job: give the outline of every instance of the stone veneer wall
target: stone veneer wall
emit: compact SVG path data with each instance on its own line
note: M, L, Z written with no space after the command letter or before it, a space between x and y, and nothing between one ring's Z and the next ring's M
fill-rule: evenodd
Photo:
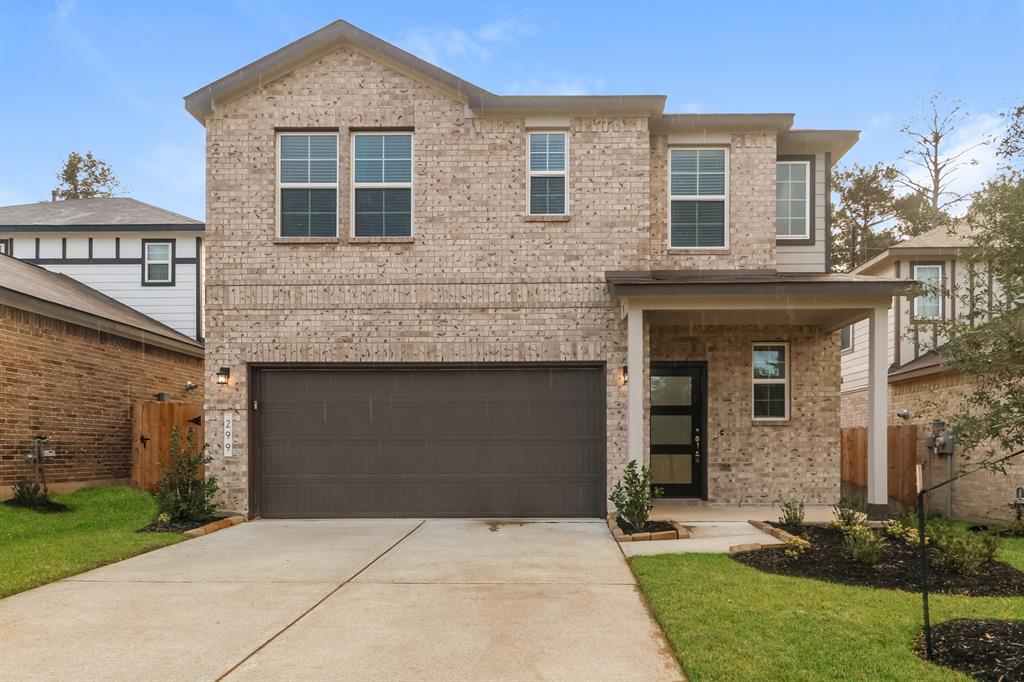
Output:
M780 499L803 499L812 504L834 504L840 492L839 409L839 357L837 337L812 327L709 326L705 327L671 326L648 323L645 332L649 339L646 367L651 360L706 361L708 369L708 424L707 443L709 500L715 503L770 504ZM752 343L759 341L788 341L790 345L790 420L782 424L752 421ZM645 371L645 411L649 400L649 380Z
M236 511L248 510L247 365L254 363L576 361L606 362L609 485L617 479L626 459L626 389L618 381L626 350L625 323L605 284L605 271L650 269L652 243L664 243L665 225L651 226L652 216L664 223L664 207L652 210L652 200L664 203L664 169L652 180L651 137L646 116L608 118L576 117L568 121L569 220L539 221L527 219L527 131L525 118L473 118L459 101L415 76L348 47L333 51L272 82L223 105L207 120L206 344L209 367L232 366L231 384L219 387L208 376L207 425L213 461L209 468L222 484L221 508ZM340 238L304 244L275 239L275 130L314 128L339 131ZM414 239L355 240L350 235L350 131L378 128L414 129ZM734 248L728 253L671 262L671 267L771 267L774 259L774 136L738 135L729 161L733 182L730 216ZM234 415L233 459L222 456L222 416L229 411Z
M57 456L44 462L46 480L57 489L67 489L66 484L93 481L126 481L131 476L131 444L132 408L136 400L151 398L162 391L172 399L203 401L203 387L190 394L184 389L187 380L202 384L203 359L158 348L0 304L0 438L0 498L7 496L13 483L32 474L32 466L24 457L34 451L33 438L40 434L52 437L46 448L55 450Z

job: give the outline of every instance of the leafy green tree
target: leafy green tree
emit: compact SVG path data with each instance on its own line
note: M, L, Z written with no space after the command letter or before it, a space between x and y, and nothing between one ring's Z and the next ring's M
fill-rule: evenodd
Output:
M890 226L897 214L893 186L897 176L897 169L885 164L878 163L869 167L854 165L847 169L837 171L833 175L833 192L838 198L832 222L833 249L831 266L833 271L847 272L895 243L896 237Z
M96 158L90 150L84 156L72 150L68 156L61 171L57 175L59 183L53 192L54 199L75 199L101 197L111 197L122 188L111 167L106 161Z
M976 195L966 218L974 251L968 270L988 268L994 286L962 286L949 292L959 300L957 317L936 322L936 346L947 340L938 350L944 354L947 365L971 378L972 389L947 421L958 441L970 457L995 468L999 453L1024 449L1024 287L1024 173L1018 169L1024 156L1024 107L1018 107L997 153L1006 164L999 175L988 182Z

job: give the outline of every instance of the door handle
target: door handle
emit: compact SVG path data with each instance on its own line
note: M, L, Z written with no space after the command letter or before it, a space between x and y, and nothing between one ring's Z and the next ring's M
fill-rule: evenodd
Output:
M696 431L694 438L694 458L696 463L699 463L701 455L700 452L700 446L701 440L699 427Z

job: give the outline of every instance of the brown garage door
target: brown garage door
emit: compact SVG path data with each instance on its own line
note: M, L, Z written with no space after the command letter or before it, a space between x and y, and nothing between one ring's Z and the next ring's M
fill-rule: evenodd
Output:
M520 365L489 368L443 367L411 367L314 369L266 368L256 373L255 510L263 517L498 516L531 517L601 516L605 508L605 384L601 367Z

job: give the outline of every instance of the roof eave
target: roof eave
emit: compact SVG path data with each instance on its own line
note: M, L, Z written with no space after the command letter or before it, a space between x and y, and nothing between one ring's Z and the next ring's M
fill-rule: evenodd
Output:
M713 114L695 113L667 113L652 121L651 128L654 133L688 132L704 130L766 130L785 131L791 128L795 115L791 113L717 113Z

